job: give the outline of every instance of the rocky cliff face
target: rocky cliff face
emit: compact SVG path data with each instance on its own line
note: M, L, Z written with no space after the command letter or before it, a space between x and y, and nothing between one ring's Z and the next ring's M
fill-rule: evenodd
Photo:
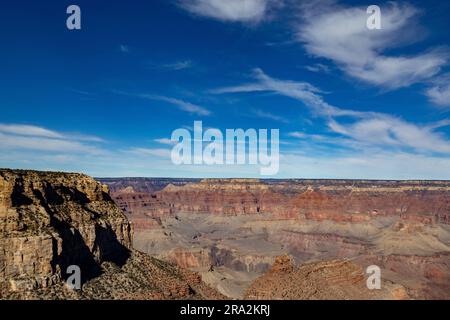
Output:
M188 272L183 272L174 267L136 252L132 248L133 229L126 217L110 197L108 187L83 174L78 174L9 170L0 171L0 297L31 298L54 297L83 298L116 298L133 297L134 291L139 293L138 297L156 298L187 297L195 294L193 287L201 285L201 278ZM82 281L85 285L82 293L66 292L62 281L68 277L67 268L70 264L80 266ZM142 278L136 281L140 273ZM116 290L111 288L121 287ZM121 281L123 286L118 285Z
M132 227L119 208L117 208L109 196L107 187L98 183L90 177L80 174L66 174L1 170L0 175L0 280L12 290L32 289L46 287L65 277L67 266L72 265L80 266L85 281L99 274L100 270L99 266L104 260L122 264L128 258L132 243Z
M131 213L143 212L154 217L183 212L235 215L270 213L281 219L303 218L315 220L326 220L356 222L368 221L375 216L400 216L406 219L415 219L431 223L436 222L450 224L450 200L448 196L450 189L450 183L438 181L364 181L320 180L264 181L249 179L207 179L197 183L190 183L183 185L174 185L170 184L163 189L152 194L140 193L133 194L118 190L114 194L115 199L122 200L127 199L122 204Z

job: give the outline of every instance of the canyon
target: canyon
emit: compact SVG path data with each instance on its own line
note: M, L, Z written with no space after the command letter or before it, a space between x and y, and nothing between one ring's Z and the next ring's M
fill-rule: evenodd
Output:
M92 178L83 174L0 169L0 299L299 299L450 299L450 181L291 180L130 178ZM82 291L67 287L67 268L75 264L81 268ZM381 290L368 290L366 267L377 265L381 271Z
M110 187L112 197L135 227L133 246L140 251L198 273L205 282L229 298L344 299L450 299L450 181L311 180L203 179L117 178L119 179L97 179ZM365 288L366 267L374 264L381 268L383 290L375 292ZM279 258L287 255L293 271L272 271ZM327 285L331 281L335 287L326 295ZM277 286L270 284L275 281Z

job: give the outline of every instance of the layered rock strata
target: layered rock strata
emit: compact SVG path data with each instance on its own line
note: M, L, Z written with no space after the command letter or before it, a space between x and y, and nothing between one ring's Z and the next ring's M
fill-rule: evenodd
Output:
M267 271L278 255L288 252L293 258L296 265L346 259L363 266L374 264L379 265L386 280L403 286L411 298L427 299L442 298L450 299L450 271L450 181L376 181L354 180L266 180L244 179L207 179L200 181L187 181L183 184L166 181L167 185L161 190L149 193L144 192L134 183L114 191L113 198L121 202L127 215L137 228L134 244L139 249L199 272L224 293L234 298L241 297L255 275L260 275Z
M135 251L132 247L133 237L133 228L121 210L110 197L108 187L83 174L28 171L0 169L0 298L112 298L141 297L152 298L183 298L196 296L203 297L192 288L202 285L200 277L188 271L182 271L168 264ZM80 267L83 292L67 291L63 282L73 273L67 273L67 268L72 265ZM214 289L209 293L214 296ZM121 290L119 283L124 284ZM209 292L205 288L201 292Z

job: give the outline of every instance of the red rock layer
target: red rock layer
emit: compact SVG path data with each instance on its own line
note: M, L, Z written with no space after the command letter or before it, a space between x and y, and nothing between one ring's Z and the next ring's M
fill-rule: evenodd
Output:
M220 180L211 179L179 186L169 184L163 189L154 193L132 192L126 188L113 193L113 198L128 214L143 214L153 217L161 217L181 212L204 213L224 215L239 215L269 213L280 219L299 219L303 218L320 221L327 220L338 222L365 222L376 216L385 216L394 215L406 220L419 221L426 224L441 223L450 224L450 183L436 182L405 181L401 182L381 181L347 181L321 180L282 182L268 182L256 180L228 179Z

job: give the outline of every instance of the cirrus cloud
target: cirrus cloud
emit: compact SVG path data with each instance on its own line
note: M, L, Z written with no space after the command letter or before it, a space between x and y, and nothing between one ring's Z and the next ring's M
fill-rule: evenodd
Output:
M421 31L416 27L417 19L420 11L413 6L405 3L399 4L392 2L382 7L382 30L369 30L366 26L367 13L365 7L349 7L343 6L334 1L317 1L305 3L301 7L302 22L296 25L296 37L304 46L307 52L314 56L328 59L332 61L349 76L367 83L389 89L397 89L428 80L439 73L441 69L448 61L450 56L447 48L436 48L415 54L389 55L387 51L410 43L416 38L420 38Z
M447 108L450 107L450 74L446 74L436 79L432 82L432 86L426 90L425 94L429 99L430 101L438 106Z
M105 142L101 137L78 134L71 134L59 132L42 127L33 125L15 124L0 124L0 125L0 149L7 150L18 150L22 149L31 150L53 152L71 152L78 153L99 154L103 152L95 143Z
M259 22L264 18L272 4L274 4L274 0L225 0L227 1L219 0L179 0L178 3L180 7L194 14L223 21L236 22Z
M320 94L321 90L306 82L299 82L288 80L275 79L266 74L260 69L255 69L254 74L255 82L212 90L216 93L268 92L289 97L300 101L311 110L314 114L323 118L327 127L332 133L345 137L351 140L342 140L346 145L350 143L357 148L387 147L401 151L428 153L450 154L450 141L436 130L450 124L448 119L426 125L416 124L391 115L377 112L361 111L355 111L341 108L327 103ZM303 136L297 133L297 137Z

